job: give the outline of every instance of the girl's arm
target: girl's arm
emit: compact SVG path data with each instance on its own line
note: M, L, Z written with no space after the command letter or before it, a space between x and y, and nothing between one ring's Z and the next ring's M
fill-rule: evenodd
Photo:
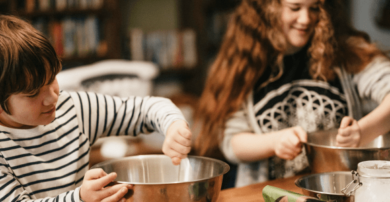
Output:
M383 100L380 105L367 115L360 120L358 122L362 135L361 140L361 144L365 144L370 142L376 138L377 137L386 133L390 131L390 94L388 94Z
M257 161L263 159L276 155L281 158L286 159L292 159L301 152L301 142L307 142L307 137L306 133L301 127L294 127L275 132L264 134L257 134L253 133L243 109L241 109L232 115L232 117L226 122L223 139L220 145L221 150L227 160L233 163Z
M337 145L346 147L364 145L370 142L380 135L382 135L390 131L389 123L390 121L390 59L380 56L373 59L373 60L365 69L354 76L354 81L356 84L358 91L360 97L364 99L370 99L380 103L374 110L359 120L357 121L349 117L343 118L337 138Z
M348 117L343 118L338 134L337 139L338 146L348 147L352 147L365 145L369 143L379 136L388 133L390 130L390 94L387 94L379 106L377 107L371 112L358 121Z
M293 127L282 130L265 134L241 133L234 136L231 140L232 148L237 158L243 161L249 162L258 161L275 155L283 159L290 160L295 158L301 151L302 145L301 143L307 141L307 135L305 131L300 127Z

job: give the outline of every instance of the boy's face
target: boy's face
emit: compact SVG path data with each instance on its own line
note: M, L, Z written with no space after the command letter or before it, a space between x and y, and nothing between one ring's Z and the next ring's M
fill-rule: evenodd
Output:
M55 116L55 108L58 100L59 92L59 87L56 79L51 83L47 84L40 89L36 92L32 94L20 93L11 95L8 100L8 107L11 114L8 114L2 110L0 106L0 124L8 127L15 128L26 129L35 127L39 125L46 125L50 123L54 120Z

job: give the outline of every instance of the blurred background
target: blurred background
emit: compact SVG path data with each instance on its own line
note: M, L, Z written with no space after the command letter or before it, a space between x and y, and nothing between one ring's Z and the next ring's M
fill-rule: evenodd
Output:
M121 96L136 95L144 96L148 95L168 97L183 111L190 125L193 121L193 116L206 79L208 69L218 51L231 13L242 0L0 0L0 13L18 16L32 23L34 27L47 36L62 59L63 69L59 76L60 87L65 90L88 90ZM390 0L344 0L346 11L352 24L359 30L366 31L377 44L384 50L390 50ZM91 151L91 165L107 159L131 155L161 153L162 135L152 134L133 138L115 138L98 141ZM227 184L223 189L232 185Z

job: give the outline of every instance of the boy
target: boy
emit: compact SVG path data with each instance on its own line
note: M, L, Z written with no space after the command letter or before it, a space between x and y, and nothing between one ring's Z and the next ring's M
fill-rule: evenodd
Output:
M105 186L116 178L116 173L107 174L101 169L88 170L90 146L100 137L123 135L136 135L156 130L166 135L162 150L167 156L171 157L174 164L179 164L181 159L186 157L190 149L191 135L186 122L179 109L167 99L148 97L131 97L124 99L93 93L60 91L55 75L61 70L61 64L53 48L45 37L36 30L29 24L15 17L0 15L0 201L100 201L124 201L123 197L132 186L127 185Z

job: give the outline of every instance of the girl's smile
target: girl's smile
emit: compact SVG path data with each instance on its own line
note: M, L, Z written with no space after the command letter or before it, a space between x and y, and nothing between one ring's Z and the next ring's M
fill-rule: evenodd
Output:
M293 53L295 52L307 44L311 37L314 32L314 28L318 20L318 0L283 0L282 15L282 27L283 31L288 43L287 53Z

